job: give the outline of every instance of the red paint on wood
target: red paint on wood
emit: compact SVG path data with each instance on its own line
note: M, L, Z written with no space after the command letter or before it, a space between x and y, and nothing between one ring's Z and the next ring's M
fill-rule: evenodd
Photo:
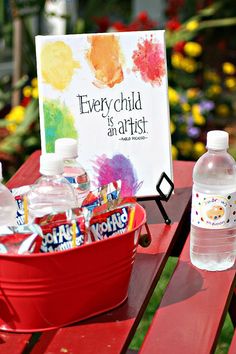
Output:
M26 348L31 337L31 335L25 334L18 334L12 333L0 332L0 353L9 354L21 354L25 348Z
M210 353L215 347L220 330L223 323L236 281L236 267L230 270L219 272L209 272L200 270L192 266L189 259L189 238L185 245L174 273L165 293L158 310L156 313L142 346L140 353L163 353L161 352L180 354Z
M8 182L7 184L8 188L14 188L19 187L24 185L28 185L34 183L36 179L40 176L39 169L39 157L41 153L42 152L38 150L33 153Z
M236 331L235 329L234 335L232 339L231 344L229 349L228 354L235 354L236 352Z

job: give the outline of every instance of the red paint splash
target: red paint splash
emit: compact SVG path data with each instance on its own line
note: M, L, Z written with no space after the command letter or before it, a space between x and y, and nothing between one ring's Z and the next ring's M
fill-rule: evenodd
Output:
M166 74L165 63L164 51L162 46L159 42L154 42L153 38L149 39L142 39L142 42L137 43L138 49L134 51L132 57L134 65L133 72L140 72L143 81L151 83L153 85L161 85L163 76Z

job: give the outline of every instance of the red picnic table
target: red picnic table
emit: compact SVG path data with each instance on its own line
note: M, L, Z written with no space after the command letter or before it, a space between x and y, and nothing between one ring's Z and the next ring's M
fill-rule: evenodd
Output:
M190 204L192 181L193 162L174 161L174 176L175 192L164 206L172 222L170 226L165 224L155 201L151 200L139 202L146 208L148 225L152 236L152 241L149 247L143 248L139 246L136 256L129 286L128 299L121 305L113 310L69 326L39 333L18 333L0 332L0 353L16 354L21 353L74 353L126 353L140 321L162 273L164 267L170 255L178 256L178 262L160 304L157 309L139 352L141 353L194 354L213 353L226 315L229 310L234 327L236 323L236 295L235 291L236 279L236 268L221 272L208 272L199 270L190 264L189 253ZM39 161L40 151L35 151L7 184L11 188L33 183L39 176ZM231 343L230 354L236 353L236 333Z

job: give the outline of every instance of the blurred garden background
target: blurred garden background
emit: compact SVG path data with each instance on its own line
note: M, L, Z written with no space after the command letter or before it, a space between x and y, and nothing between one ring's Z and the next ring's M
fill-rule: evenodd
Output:
M231 152L236 159L236 11L235 1L230 0L65 0L0 0L0 161L2 161L5 181L12 175L32 152L40 147L37 77L35 51L35 34L58 34L166 29L166 45L168 72L172 146L173 159L195 160L204 152L206 132L211 129L226 129L230 134ZM137 349L150 322L151 317L157 306L164 288L176 263L176 259L170 259L162 279L163 288L156 289L147 311L131 346ZM226 353L233 330L229 318L227 318L216 353Z
M203 153L206 133L210 129L226 129L230 134L231 151L236 158L236 126L234 121L236 117L236 44L234 35L236 31L236 8L234 2L230 0L111 0L106 1L98 0L0 0L0 155L0 159L3 163L5 180L9 178L33 150L40 148L37 78L35 51L35 34L53 34L162 29L166 29L166 45L168 69L170 113L171 120L172 152L174 159L195 160Z

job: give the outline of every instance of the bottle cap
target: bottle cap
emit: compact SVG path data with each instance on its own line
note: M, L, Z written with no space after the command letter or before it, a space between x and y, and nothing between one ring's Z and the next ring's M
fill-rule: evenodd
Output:
M212 130L207 133L207 144L206 146L208 149L219 150L227 149L229 146L229 135L227 132L219 130Z
M3 179L2 174L2 163L0 161L0 181Z
M45 153L40 156L40 172L41 174L50 176L55 175L61 174L63 173L64 165L62 158L62 157L54 153Z
M55 153L56 153L62 157L63 159L68 158L75 158L78 156L78 152L77 147L78 149L78 144L76 139L68 138L60 138L55 141Z

